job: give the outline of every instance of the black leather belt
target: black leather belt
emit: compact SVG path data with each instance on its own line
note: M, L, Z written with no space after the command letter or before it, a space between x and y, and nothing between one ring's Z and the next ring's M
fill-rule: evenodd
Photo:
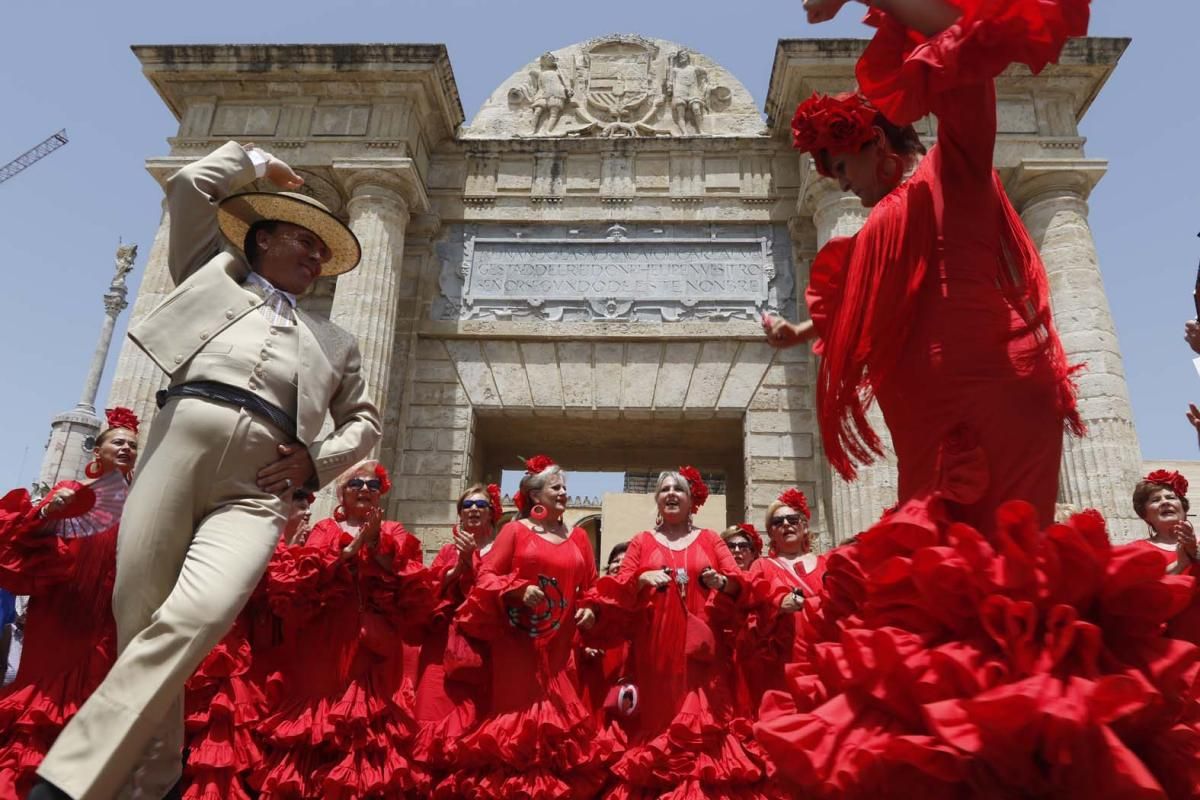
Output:
M296 436L296 423L286 412L250 391L222 383L210 381L194 381L174 386L156 393L157 406L161 409L172 397L187 397L200 398L233 405L241 408L267 421L290 436L294 440Z

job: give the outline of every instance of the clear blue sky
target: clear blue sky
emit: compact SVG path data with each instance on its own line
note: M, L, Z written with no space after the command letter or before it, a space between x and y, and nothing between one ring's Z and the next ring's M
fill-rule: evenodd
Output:
M0 487L27 484L36 477L52 416L75 405L102 318L101 294L109 279L118 236L142 246L134 284L140 277L159 219L161 192L142 167L145 157L165 155L177 124L153 91L128 48L132 43L331 42L441 42L447 45L468 120L500 81L545 50L610 32L634 32L675 41L707 54L738 76L762 106L778 38L867 35L853 3L833 25L807 27L798 0L608 2L592 4L536 0L376 0L372 2L219 2L179 4L158 2L66 3L7 3L4 45L0 50L0 163L6 162L60 128L67 128L71 144L0 187L0 237L7 279L0 297L0 344L8 388L0 402L8 432L0 442ZM1182 338L1183 321L1193 313L1190 295L1200 251L1196 144L1200 115L1194 84L1200 65L1194 34L1200 27L1199 3L1094 2L1092 35L1133 37L1133 43L1084 122L1088 157L1110 159L1110 171L1091 198L1091 220L1122 349L1144 457L1197 458L1196 438L1182 416L1189 400L1200 401L1200 382ZM121 321L99 399L104 403L128 312ZM578 479L570 487L573 493L594 492L600 485Z

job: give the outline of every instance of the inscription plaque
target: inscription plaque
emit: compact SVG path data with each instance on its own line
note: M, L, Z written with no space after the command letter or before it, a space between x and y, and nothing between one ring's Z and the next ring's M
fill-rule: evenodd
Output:
M782 259L775 246L776 226L693 226L684 230L631 230L615 224L609 228L573 229L567 231L479 230L479 226L464 226L438 247L443 260L442 295L434 310L435 318L459 319L531 317L547 319L595 320L756 319L763 310L780 311L778 298L790 296L793 281L786 247Z

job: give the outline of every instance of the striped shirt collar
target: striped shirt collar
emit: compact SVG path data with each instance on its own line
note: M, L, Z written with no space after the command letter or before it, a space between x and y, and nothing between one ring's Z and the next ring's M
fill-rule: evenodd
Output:
M268 292L274 292L284 297L292 308L297 307L297 299L295 295L279 288L256 272L250 271L246 279L246 283L255 285L263 289Z

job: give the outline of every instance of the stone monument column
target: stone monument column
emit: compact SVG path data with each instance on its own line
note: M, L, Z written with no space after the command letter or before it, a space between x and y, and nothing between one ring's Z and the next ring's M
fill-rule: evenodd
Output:
M57 416L52 420L52 429L39 477L39 483L51 487L61 480L82 478L85 465L93 458L91 451L95 436L100 432L103 426L96 413L95 404L101 378L110 347L117 317L128 306L127 299L126 277L133 268L137 253L137 245L120 245L117 250L114 276L103 298L105 316L89 370L80 399L73 410Z
M897 497L897 462L891 447L890 436L878 406L874 404L868 412L868 420L882 442L884 453L872 464L858 467L856 480L846 482L830 466L830 532L833 544L840 544L862 531L878 520L883 510L895 504ZM842 192L831 180L820 178L810 169L805 190L813 208L813 217L817 232L818 247L823 247L831 238L852 235L861 228L869 212L853 194Z
M1026 159L1017 167L1012 183L1012 197L1032 238L1040 250L1048 274L1054 318L1070 362L1087 365L1076 376L1079 393L1079 411L1089 430L1084 438L1066 435L1060 477L1060 501L1079 508L1096 508L1106 516L1113 541L1127 541L1142 535L1144 524L1133 514L1130 498L1135 483L1141 475L1142 463L1117 336L1106 297L1088 217L1087 196L1107 170L1106 161L1087 159Z
M381 413L387 407L389 378L396 332L397 304L406 230L410 217L409 207L399 189L388 175L371 171L350 174L346 180L351 192L349 203L350 225L362 245L362 260L357 268L338 277L330 318L357 338L362 357L362 370Z

